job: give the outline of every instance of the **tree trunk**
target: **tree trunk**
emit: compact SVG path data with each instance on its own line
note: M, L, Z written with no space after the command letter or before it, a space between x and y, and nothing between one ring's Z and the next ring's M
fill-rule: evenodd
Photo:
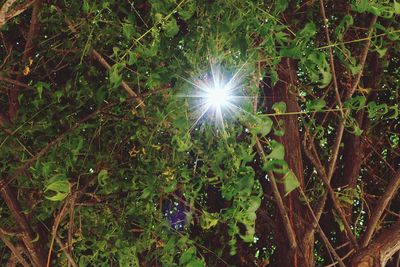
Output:
M313 254L314 240L314 235L306 235L306 229L310 222L308 212L305 206L300 203L298 192L295 190L283 199L288 213L291 224L295 232L298 245L298 249L290 249L290 245L286 237L282 236L284 229L279 230L279 226L283 227L281 222L278 225L278 230L276 234L277 244L277 257L279 266L296 266L301 267L314 266L314 258ZM282 101L286 103L286 112L298 112L299 108L296 97L296 62L291 59L283 59L278 67L279 80L276 85L271 88L266 88L266 94L268 98L272 100L268 106L270 110L273 103ZM277 137L276 140L283 144L285 148L285 160L288 164L289 169L293 171L302 187L304 187L303 165L298 120L298 115L284 115L276 118L275 124L281 119L284 123L284 128L285 134L281 137ZM282 195L284 195L283 186L280 187Z

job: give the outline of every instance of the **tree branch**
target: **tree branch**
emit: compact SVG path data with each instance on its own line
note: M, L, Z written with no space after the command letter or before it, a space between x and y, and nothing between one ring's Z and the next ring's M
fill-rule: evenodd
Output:
M134 97L138 103L138 106L142 106L144 107L145 105L141 97L137 94L135 92L125 81L121 81L121 86L128 95L130 97ZM95 49L93 49L91 53L94 59L95 59L108 71L112 68L109 64L99 52ZM73 26L72 22L65 16L64 17L65 21L67 25L71 32L76 33L76 29ZM59 7L55 6L56 9L59 14L62 15L62 11Z
M56 242L57 242L61 249L65 254L69 263L70 264L74 267L78 267L78 266L74 260L72 256L68 250L63 244L59 237L56 234L55 238Z
M385 266L388 261L396 252L400 250L400 220L388 228L384 230L374 239L372 243L358 252L353 258L351 262L351 267L381 267Z
M7 15L9 10L11 7L17 0L7 0L3 5L0 10L0 28L2 28L6 22L6 15Z
M328 46L329 46L329 56L331 69L332 77L333 82L337 101L340 109L340 113L342 117L344 116L342 104L339 92L336 74L332 47L330 38L328 24L328 20L325 13L324 2L323 0L320 0L320 5L321 13L323 20L324 24L324 28Z
M4 233L4 230L0 228L0 238L11 251L20 264L21 263L24 267L28 267L30 266L26 261L20 252L17 247L15 247L12 243L6 236Z
M361 240L361 246L366 247L370 241L374 232L376 229L380 218L391 200L395 195L400 185L400 170L398 170L386 188L385 193L380 199L378 203L374 209L367 223L367 227L365 232Z
M290 245L291 248L293 249L297 248L296 236L291 224L289 217L287 213L281 196L279 192L279 190L277 186L275 177L272 172L268 172L268 176L270 179L273 193L275 197L279 211L281 215L282 219ZM267 160L262 146L257 136L256 138L256 145L257 151L260 156L265 163Z
M43 254L41 249L35 244L39 244L36 242L34 242L36 235L33 231L28 222L26 218L23 214L20 206L15 196L10 187L6 185L4 186L4 182L0 179L0 194L11 212L16 221L16 222L22 231L22 240L26 247L28 251L33 264L39 267L45 266L44 258L44 254Z

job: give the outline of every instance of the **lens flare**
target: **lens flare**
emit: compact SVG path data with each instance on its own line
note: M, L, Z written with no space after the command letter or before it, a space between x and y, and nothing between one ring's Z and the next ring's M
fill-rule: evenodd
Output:
M242 71L243 66L238 70L232 74L224 70L218 65L211 64L211 70L208 72L190 81L189 80L184 79L192 85L190 90L194 93L184 96L192 99L191 104L195 121L194 122L190 130L192 130L200 121L209 122L213 122L218 127L224 128L225 120L232 117L241 110L239 106L241 101L245 97L241 96L243 76Z

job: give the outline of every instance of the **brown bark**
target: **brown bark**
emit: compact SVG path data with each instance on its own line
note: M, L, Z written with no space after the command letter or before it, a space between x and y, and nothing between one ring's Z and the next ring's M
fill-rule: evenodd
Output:
M303 206L299 200L299 192L293 191L283 199L286 208L288 212L290 224L294 230L297 243L297 249L291 249L290 245L286 237L281 237L281 232L277 233L277 254L279 261L279 266L314 266L314 259L313 255L314 239L314 235L306 235L306 229L310 222L310 218L307 209ZM299 132L298 115L293 114L278 117L284 121L284 128L285 132L284 136L275 138L283 144L285 149L285 160L288 164L289 169L293 171L301 185L304 189L303 164L301 149L301 144ZM288 59L283 59L279 65L278 73L280 81L270 90L265 93L272 98L272 103L283 101L287 104L286 112L298 112L299 108L296 96L295 88L296 84L296 64L294 60ZM283 194L283 188L281 187L281 191Z
M364 136L356 136L351 133L346 133L344 140L343 163L343 171L341 177L337 177L336 182L336 186L354 190L356 187L361 167L364 161L365 153L365 145L361 138ZM374 100L376 93L376 89L378 89L383 71L381 62L375 52L368 59L368 74L364 76L363 82L364 88L371 88L375 90L368 98L368 102ZM361 129L365 131L369 126L369 120L364 111L360 111L357 115L357 121ZM352 220L353 206L347 203L341 202L348 223L352 225ZM347 238L345 234L341 232L340 237L341 243L347 242ZM349 252L347 251L343 251L343 255ZM354 199L350 196L349 195L350 200Z
M370 245L365 248L361 250L352 258L351 265L353 267L381 267L385 266L388 261L396 252L400 250L400 221L398 221L390 227L382 231L373 241Z
M398 170L388 185L386 190L384 194L380 199L378 203L372 212L371 216L367 222L367 227L360 244L364 247L367 246L372 237L373 234L377 227L380 218L387 207L388 207L389 203L395 195L397 191L400 186L400 170Z
M0 194L3 199L14 217L17 224L21 230L22 234L22 240L28 250L29 256L31 260L34 265L40 267L45 266L45 255L42 250L43 249L37 245L41 242L36 241L35 243L36 236L25 216L23 214L20 206L14 194L9 186L3 186L3 183L0 179Z

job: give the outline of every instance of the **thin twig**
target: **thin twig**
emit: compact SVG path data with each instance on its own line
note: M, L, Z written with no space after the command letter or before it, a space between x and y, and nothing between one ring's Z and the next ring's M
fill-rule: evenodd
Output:
M335 68L333 53L333 50L331 46L330 47L331 43L329 32L328 24L328 20L325 13L324 3L323 0L320 0L320 4L322 19L323 17L324 27L325 33L328 45L329 45L329 54L330 62L332 77L333 82L336 96L336 99L338 103L341 114L342 118L344 114L342 109L343 107L340 96L338 86Z
M121 81L121 86L128 95L130 97L134 97L138 103L138 106L144 107L145 105L141 97L124 81ZM105 59L96 49L92 49L91 53L94 59L95 59L108 71L112 70L110 65ZM64 18L67 24L67 25L71 32L75 33L77 32L72 23L64 14ZM55 6L55 7L57 11L61 16L62 12L62 11L59 7Z
M62 218L64 218L64 216L66 209L70 202L70 198L68 198L68 199L64 204L60 211L56 217L52 228L52 233L51 238L50 245L47 257L47 262L46 267L49 267L51 263L51 258L52 250L54 243L55 240L57 236L57 233L58 227L61 222Z
M59 237L56 235L55 234L55 239L59 246L66 256L69 263L70 264L74 267L78 267L78 266L74 260L72 256L68 250L63 244Z

